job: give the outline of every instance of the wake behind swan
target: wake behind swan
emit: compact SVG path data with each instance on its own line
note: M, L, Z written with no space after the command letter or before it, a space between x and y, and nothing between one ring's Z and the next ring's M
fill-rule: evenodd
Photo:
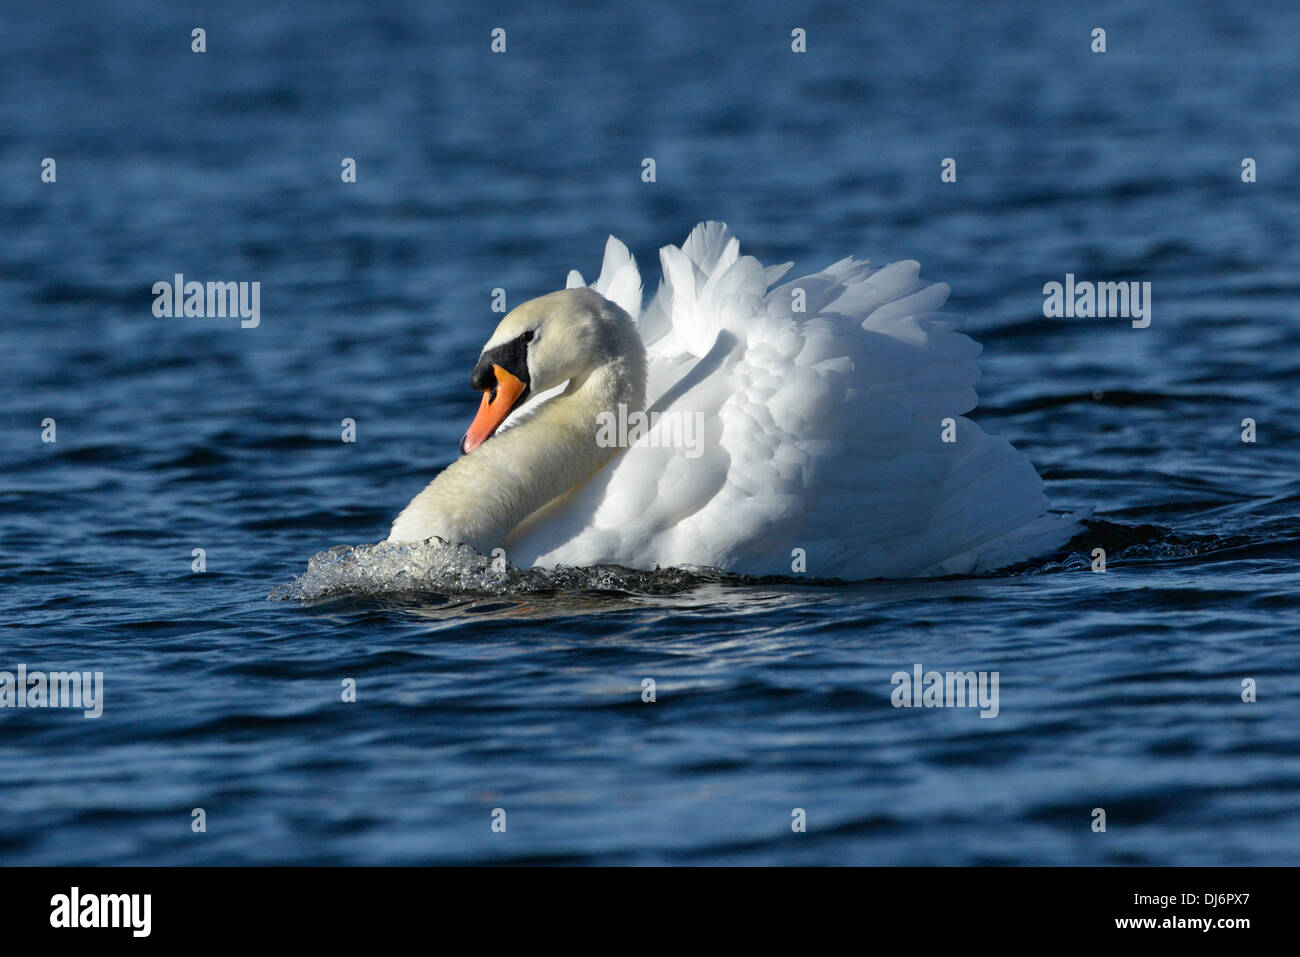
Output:
M434 537L488 554L500 548L516 568L613 564L634 569L690 565L744 574L856 579L984 573L1058 549L1080 528L1077 520L1050 515L1042 481L1027 457L963 417L976 406L979 345L958 330L957 320L940 312L950 288L920 279L918 262L904 261L877 268L848 257L812 275L781 283L791 264L766 267L739 252L739 242L722 222L697 225L684 244L661 249L662 283L644 309L639 269L623 243L610 236L599 278L589 287L572 271L566 289L523 303L504 318L479 355L470 382L484 397L462 443L463 454L412 500L393 523L389 543L420 542ZM631 410L655 424L639 441L610 440L609 417ZM703 425L699 441L689 449L658 432L686 417Z

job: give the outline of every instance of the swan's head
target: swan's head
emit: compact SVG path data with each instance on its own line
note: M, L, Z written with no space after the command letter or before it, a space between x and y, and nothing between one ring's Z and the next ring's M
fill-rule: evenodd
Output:
M582 382L592 371L607 364L620 362L644 379L644 350L632 319L622 309L590 288L580 287L551 293L525 302L506 315L484 347L470 379L472 387L484 393L479 411L461 442L461 453L471 452L494 434L507 417L530 396L566 383Z

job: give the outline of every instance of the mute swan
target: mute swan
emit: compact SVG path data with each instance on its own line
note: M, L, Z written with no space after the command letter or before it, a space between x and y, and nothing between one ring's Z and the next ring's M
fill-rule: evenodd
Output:
M463 454L418 494L393 522L389 542L408 542L437 537L488 553L500 546L517 567L614 563L636 568L689 564L751 574L806 574L850 579L975 573L1026 560L1059 547L1079 529L1076 520L1049 515L1040 477L1026 457L961 416L976 406L978 344L956 330L955 320L937 314L950 289L920 280L917 262L901 261L876 269L850 257L807 277L776 286L791 264L767 267L745 255L724 223L697 225L682 247L662 248L663 282L644 312L640 274L625 245L610 236L599 279L589 289L575 270L566 289L523 303L505 316L483 349L470 379L483 401L461 444ZM659 423L638 445L611 441L610 418L648 410ZM683 448L665 422L703 424L695 448Z

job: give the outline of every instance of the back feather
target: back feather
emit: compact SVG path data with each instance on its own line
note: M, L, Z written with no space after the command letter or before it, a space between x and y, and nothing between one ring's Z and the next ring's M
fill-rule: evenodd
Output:
M1078 524L1047 515L1048 504L1033 465L1005 441L988 435L963 416L975 407L980 346L959 331L957 319L938 312L948 298L949 287L920 279L918 262L904 260L874 270L867 262L846 258L819 272L775 286L791 266L766 267L739 252L739 242L722 222L697 225L681 248L666 246L659 253L664 276L654 298L642 313L640 272L625 245L610 236L596 289L637 318L648 355L650 409L688 417L703 428L698 449L634 446L623 451L587 484L533 516L506 543L517 564L704 565L754 574L790 574L796 549L804 550L807 575L851 579L979 572L1026 559L1062 544ZM954 420L956 442L941 441L947 418ZM582 284L574 271L568 285Z

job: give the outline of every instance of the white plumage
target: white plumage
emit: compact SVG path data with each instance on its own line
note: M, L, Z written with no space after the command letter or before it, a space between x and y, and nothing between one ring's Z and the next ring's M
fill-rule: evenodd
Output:
M739 252L739 242L723 223L698 225L681 247L662 248L663 282L643 312L640 272L624 244L610 236L599 278L591 287L635 318L647 355L647 401L651 412L703 415L704 433L697 455L649 444L622 449L589 479L523 521L504 543L509 560L517 566L614 563L640 568L689 564L753 574L789 574L801 548L809 576L855 579L983 572L1034 557L1062 545L1077 529L1076 521L1049 515L1041 480L1030 462L1005 441L986 434L962 416L975 407L979 345L956 329L956 321L938 313L950 289L919 279L919 264L905 260L876 269L849 257L817 273L776 286L791 266L767 267ZM943 419L956 419L956 443L942 442ZM533 409L552 398L541 394L526 404ZM582 286L581 275L572 272L568 287Z

